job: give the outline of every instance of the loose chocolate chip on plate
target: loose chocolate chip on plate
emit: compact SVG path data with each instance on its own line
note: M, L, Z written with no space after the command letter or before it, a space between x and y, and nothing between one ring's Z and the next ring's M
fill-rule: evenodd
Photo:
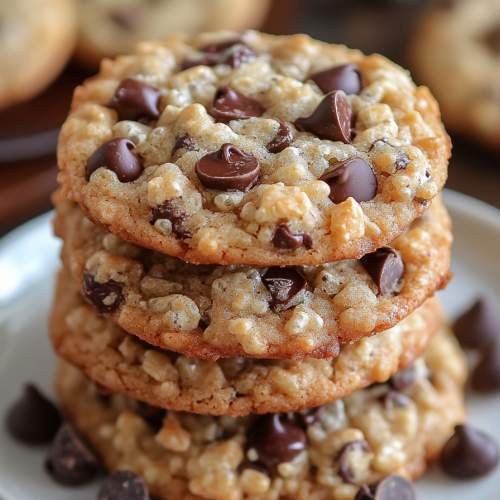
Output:
M174 144L173 153L178 150L181 149L185 149L188 151L192 151L196 150L196 143L195 139L189 136L190 135L186 133L182 135L177 137Z
M211 109L209 110L209 114L215 118L217 122L228 123L232 120L241 120L261 116L262 112L261 106L259 102L227 86L222 86L217 89Z
M120 120L145 121L147 122L158 119L160 112L158 108L161 95L161 91L156 88L145 84L134 78L125 78L118 86L113 97L108 106L116 110Z
M485 475L489 473L497 466L499 459L499 452L496 444L491 437L466 425L457 425L453 436L448 440L443 449L441 457L441 464L446 474L459 479L474 479Z
M149 500L149 492L147 487L141 478L131 471L120 470L113 473L105 478L98 493L97 500Z
M119 137L110 140L101 145L92 155L89 159L86 166L86 180L88 181L93 172L102 167L115 172L120 182L131 182L137 179L141 174L143 169L142 164L138 157L132 153L131 149L135 149L135 144L127 138Z
M138 415L142 417L156 432L162 427L164 419L166 415L166 410L162 408L153 406L141 401L136 401L137 405L137 411Z
M259 462L256 462L244 461L238 466L237 471L241 475L245 470L249 469L254 470L263 474L271 478L271 474L268 468L263 464Z
M336 90L341 90L348 94L359 94L364 85L363 84L363 77L360 67L354 64L347 64L338 66L313 74L309 78L314 81L323 93L327 94Z
M260 170L260 164L256 157L250 153L244 152L232 144L226 142L217 152L204 156L197 162L196 171L202 185L210 189L224 190L235 190L244 191L251 186L257 181Z
M281 307L285 308L294 297L302 291L308 289L308 283L305 277L300 272L293 268L289 267L270 267L262 276L262 282L270 292L272 297L271 304L271 308L275 309Z
M469 348L480 348L496 338L500 338L500 314L497 314L495 304L486 296L478 299L472 307L465 312L457 319L453 325L453 330L461 346Z
M283 122L278 120L279 124L279 128L277 134L272 141L267 144L267 150L271 153L278 153L289 147L293 140L293 135L289 127L286 126Z
M372 450L369 444L365 441L353 441L344 445L340 450L338 454L337 459L339 466L339 474L345 482L353 484L357 482L355 477L349 466L348 460L348 455L353 452L371 453Z
M21 398L15 402L7 413L6 420L6 427L10 435L21 442L29 444L41 444L51 442L62 422L61 416L56 406L43 395L39 391L33 384L27 384L24 388Z
M417 373L413 365L409 367L401 370L390 378L389 381L390 385L396 390L399 391L411 386L416 382L417 378Z
M500 391L500 338L498 338L483 347L479 361L472 374L471 382L474 389L479 392L491 392Z
M93 275L89 273L85 273L83 277L83 287L84 295L87 300L100 314L111 313L115 312L120 306L124 299L121 286L116 282L112 280L104 283L100 283L96 281Z
M361 158L353 157L341 162L337 162L332 170L322 175L319 179L325 182L330 186L330 199L336 204L341 203L351 197L355 199L358 203L371 200L376 197L378 185L376 175L371 165Z
M299 118L295 121L295 125L299 131L304 131L312 133L323 139L334 141L340 141L347 144L352 142L351 133L351 128L354 116L352 108L346 98L346 94L342 91L333 91L325 96L310 116Z
M412 483L406 479L399 476L389 476L378 483L361 487L354 500L416 500L416 492Z
M247 446L256 450L260 461L269 468L271 468L283 462L288 462L292 460L302 451L306 448L306 436L303 430L298 426L293 423L288 421L279 413L263 415L253 424L248 433Z
M292 234L288 227L285 224L278 226L272 238L272 243L275 248L291 250L296 250L304 245L309 250L312 246L312 240L310 236L306 234Z
M386 410L392 410L396 408L407 408L410 404L410 399L406 395L399 392L393 390L389 390L381 399L384 406Z
M182 211L180 207L176 206L171 200L166 200L161 205L152 208L153 219L150 221L153 226L157 220L169 220L172 225L172 233L179 238L183 239L192 237L191 232L183 227L184 222L190 217Z
M90 482L101 468L97 459L93 452L87 446L74 427L69 423L64 423L60 428L52 444L47 457L45 465L47 470L54 480L61 484L69 486L78 486Z
M396 250L391 247L386 246L378 249L376 251L363 256L360 260L363 265L378 287L380 295L384 295L393 291L395 286L403 275L404 271L404 264L400 255Z

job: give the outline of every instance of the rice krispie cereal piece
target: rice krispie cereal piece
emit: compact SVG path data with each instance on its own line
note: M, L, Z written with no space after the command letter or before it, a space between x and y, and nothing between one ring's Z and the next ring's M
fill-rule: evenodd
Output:
M437 458L445 442L453 433L454 426L464 420L463 386L466 378L466 361L455 340L445 330L431 342L426 354L415 363L416 376L410 382L407 378L395 391L392 384L376 384L337 401L309 411L291 414L251 415L239 418L203 416L156 409L119 395L104 397L97 393L93 384L77 369L64 363L60 365L56 381L57 390L65 410L78 428L94 447L110 470L130 470L143 477L152 494L164 500L279 500L353 500L362 485L375 483L392 474L414 479L423 473L428 462Z
M195 265L126 242L94 225L85 218L78 206L59 195L54 198L58 213L55 223L57 234L64 238L63 260L88 301L101 313L128 332L151 344L192 357L214 360L220 357L239 357L269 359L331 358L338 355L340 346L395 326L449 280L451 236L449 218L439 199L435 200L425 216L414 222L410 229L386 247L361 259L344 261L318 266L255 268L241 266Z
M216 32L190 37L172 36L161 42L140 43L133 55L103 61L100 73L75 91L71 113L62 129L58 150L59 180L67 197L78 202L89 219L122 239L195 263L270 265L313 265L361 257L392 241L420 216L444 185L451 145L441 123L438 106L426 88L414 86L407 72L379 55L365 56L358 51L315 41L304 35L274 36L251 32L240 35Z
M289 412L334 401L375 382L385 382L399 370L407 367L422 353L440 326L442 317L438 298L432 298L393 328L372 337L342 347L338 358L319 360L308 358L302 361L276 360L252 360L241 358L226 358L216 362L199 360L156 348L127 333L97 313L94 309L85 303L68 274L63 270L60 277L51 320L51 337L55 348L60 356L81 369L107 393L120 393L158 407L211 415L243 416L252 413Z

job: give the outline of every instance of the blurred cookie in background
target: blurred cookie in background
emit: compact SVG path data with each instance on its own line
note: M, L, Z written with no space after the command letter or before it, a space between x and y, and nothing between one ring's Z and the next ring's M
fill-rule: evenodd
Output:
M92 69L97 69L100 61L103 57L113 57L131 52L138 41L160 39L177 32L188 34L195 34L201 31L229 29L235 31L242 31L249 28L257 28L262 23L269 8L270 0L79 0L79 37L75 57L77 61Z
M2 0L0 4L0 109L30 98L43 90L59 75L72 53L76 39L76 12L73 0L20 0L10 1Z
M500 0L440 0L425 11L416 28L414 39L410 50L411 66L419 83L427 85L440 103L444 122L449 131L500 153Z

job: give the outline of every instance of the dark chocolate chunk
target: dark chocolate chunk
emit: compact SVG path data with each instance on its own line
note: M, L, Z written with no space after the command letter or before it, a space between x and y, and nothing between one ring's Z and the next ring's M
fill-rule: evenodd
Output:
M158 108L161 95L161 91L156 88L145 84L134 78L125 78L118 86L113 97L108 106L116 110L120 120L145 121L147 122L158 119L160 112Z
M372 450L369 444L365 441L352 441L343 446L340 450L338 454L337 459L339 466L339 474L345 482L355 484L357 481L349 467L347 460L348 454L354 451L361 451L365 453L371 453Z
M278 121L279 123L279 128L277 134L272 141L267 144L267 150L271 153L278 153L282 151L288 147L293 141L293 135L289 127L286 126L282 121Z
M304 245L309 250L312 246L312 240L310 236L306 234L292 234L288 227L282 223L276 230L272 238L272 242L275 248L292 250L296 250Z
M362 486L356 495L355 500L416 500L416 492L412 483L403 477L397 476L389 476L378 483L371 485Z
M309 78L315 82L322 91L323 93L327 94L333 91L340 90L344 91L347 95L354 94L359 94L364 85L363 82L363 77L360 67L354 64L347 64L335 67L313 74Z
M97 500L149 500L149 492L147 487L141 478L131 471L125 471L121 470L113 473L105 478L98 493Z
M187 151L191 151L196 150L196 141L186 133L182 135L177 137L174 144L173 153L179 149L186 149Z
M401 278L404 272L404 264L399 253L391 247L386 246L378 249L376 251L363 256L360 260L378 287L380 294L384 295L393 291L394 287Z
M63 420L56 406L43 395L39 391L33 384L26 384L24 388L21 398L16 401L8 411L6 417L6 427L10 435L21 442L29 444L41 444L50 442L54 437Z
M371 200L376 197L378 185L376 175L371 165L361 158L353 157L341 162L337 162L332 170L322 175L319 179L325 182L330 186L330 199L336 204L341 203L351 197L355 199L358 203Z
M325 96L312 114L308 117L299 118L294 122L298 130L312 133L323 139L327 139L333 141L340 141L347 144L352 142L351 133L351 128L354 117L353 111L349 103L346 98L346 94L342 91L333 91Z
M400 391L406 388L412 386L416 382L417 378L417 373L413 365L409 367L401 370L390 378L389 381L390 384L395 390Z
M270 267L262 276L262 282L270 292L272 297L270 305L272 309L278 309L282 310L287 308L288 303L298 294L302 291L308 289L308 283L305 277L298 271L294 268L290 267Z
M279 413L263 415L253 424L248 433L247 446L256 450L260 461L269 468L271 468L283 462L288 462L292 460L302 451L306 448L307 441L304 431L298 426L293 423L288 421Z
M259 102L227 86L222 86L217 89L211 109L209 110L209 114L215 118L217 122L228 123L232 120L241 120L261 116L262 112L261 106Z
M162 408L153 406L141 401L137 401L137 411L138 415L142 417L156 432L160 430L163 424L163 421L166 415L166 410Z
M226 64L233 68L238 68L244 63L250 62L258 54L239 39L233 39L227 41L210 45L200 50L198 54L189 57L183 60L181 67L182 71L199 65L212 66L220 64Z
M137 179L141 174L143 169L142 164L138 157L132 153L131 149L135 149L135 144L127 138L119 137L110 140L101 145L92 155L89 159L86 166L86 180L88 181L93 172L102 167L115 172L120 182L131 182Z
M384 406L386 410L391 410L397 408L407 408L410 404L410 399L406 395L399 392L393 390L389 390L381 399Z
M225 190L235 190L244 191L251 186L257 181L260 170L260 164L256 157L250 153L243 152L233 144L226 143L216 152L202 157L197 163L196 168L196 172L203 186L210 189Z
M500 391L500 337L483 347L479 361L472 374L471 382L474 389L479 392L491 392Z
M459 479L474 479L488 474L497 466L499 459L499 452L496 444L491 437L466 425L457 425L453 436L448 440L443 449L441 457L441 464L446 474Z
M97 282L91 273L85 273L83 277L83 287L84 295L87 300L100 314L111 313L115 312L120 306L124 299L121 286L116 282L112 280L105 283L101 283Z
M69 486L77 486L82 485L91 481L101 469L97 458L84 442L74 427L69 423L64 423L60 428L52 444L47 457L45 465L47 470L54 480L61 484Z
M190 217L170 200L166 200L161 205L152 208L152 213L153 217L151 221L152 226L158 220L169 220L172 225L172 233L179 238L183 239L192 237L191 232L183 227L184 222Z
M493 27L487 34L485 38L485 41L488 47L489 47L498 55L500 55L500 23L496 23Z
M269 470L263 463L259 462L256 462L244 461L238 466L237 470L238 474L242 474L244 470L249 469L251 469L266 475L271 478L271 474Z
M457 319L453 325L453 330L461 346L469 348L479 348L500 337L500 314L497 313L497 309L494 303L486 296L478 299L472 307L465 312Z

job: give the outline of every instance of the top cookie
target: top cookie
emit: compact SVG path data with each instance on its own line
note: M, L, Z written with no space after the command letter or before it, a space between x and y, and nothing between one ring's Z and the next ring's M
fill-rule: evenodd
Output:
M451 144L440 121L438 106L426 88L416 88L406 72L379 55L364 56L360 52L315 41L303 35L277 37L248 31L243 37L229 33L206 33L193 38L173 36L162 42L141 42L133 55L103 62L100 74L76 90L71 113L61 132L58 155L64 193L78 202L90 220L123 239L195 263L266 265L313 265L364 256L399 236L429 205L445 183Z

